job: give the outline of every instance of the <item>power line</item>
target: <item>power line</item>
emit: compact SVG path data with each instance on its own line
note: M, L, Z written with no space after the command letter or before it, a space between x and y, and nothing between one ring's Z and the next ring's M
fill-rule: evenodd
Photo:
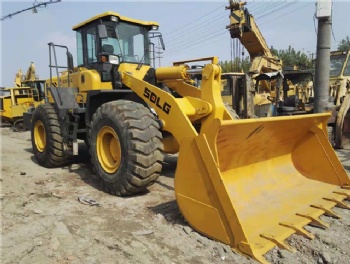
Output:
M25 11L32 10L33 10L33 13L37 13L37 9L36 8L44 6L45 8L48 4L52 4L57 3L62 1L60 0L50 0L50 1L38 3L37 1L34 2L32 7L21 10L7 15L2 17L1 20L2 21L8 18L13 18L11 17L21 13Z
M205 17L206 17L216 11L223 8L224 6L225 8L225 4L223 7L221 4L221 6L203 15L197 19L194 20L182 26L180 26L176 29L170 32L162 34L165 36L181 30L183 30L183 28L188 26L204 18Z
M170 41L170 45L167 45L167 49L168 48L175 46L182 45L184 41L183 42L184 38L186 42L191 41L189 40L194 40L199 39L197 38L204 35L202 34L211 34L209 33L213 31L213 28L216 32L218 28L222 28L223 30L225 24L226 18L224 17L220 17L218 21L216 23L212 23L210 26L206 27L205 26L205 31L195 30L188 32L183 35L181 39L179 38L178 37L175 41L171 41L167 40L169 43Z
M209 34L209 36L205 38L199 39L197 41L193 42L190 43L192 44L188 47L186 47L186 49L182 47L178 49L175 49L167 52L163 52L166 54L164 55L169 55L180 51L183 50L187 50L202 44L210 40L214 42L216 42L212 39L221 35L227 34L228 31L226 30L223 31L219 32L218 33L213 35L211 34Z
M264 15L273 13L270 10L277 6L284 3L285 2L270 2L264 5L265 6L260 7L255 10L252 8L249 9L251 15L254 14L256 14L256 16L261 16ZM253 15L254 16L255 18L255 15Z
M312 2L310 2L305 5L292 10L292 11L285 13L282 14L276 17L272 18L268 20L263 21L265 22L260 23L260 25L264 24L273 20L275 20L282 17L288 16L290 14L294 13L294 12L302 9L310 5L311 4L315 4Z
M203 16L195 20L197 23L193 22L189 23L186 27L179 28L176 33L174 30L173 33L164 34L164 35L167 40L167 41L172 42L173 40L177 40L180 38L186 38L184 37L194 32L198 32L198 30L205 30L205 26L204 28L203 25L210 25L214 23L218 20L222 18L224 14L224 10L222 7L222 11L218 14L219 13L211 13L213 17L205 18Z
M207 32L208 28L211 28L217 26L222 25L223 28L225 24L223 20L227 18L227 11L223 7L226 5L223 5L221 14L213 13L222 7L217 8L210 12L203 15L187 24L183 27L179 27L178 29L168 33L164 34L165 38L167 42L171 42L170 46L174 46L175 43L182 42L182 38L187 40L187 36L193 37L192 33L196 33L196 35L200 35L203 31ZM276 6L276 2L271 2L267 4L263 4L263 6L257 6L262 3L260 2L256 3L253 3L257 5L255 5L251 8L251 12L256 13L257 11L262 9L267 10L271 10L271 8ZM277 6L284 3L285 2L278 2ZM203 27L203 24L208 25L209 23L209 27ZM166 36L171 36L168 40ZM213 16L209 18L204 18L210 16L209 15ZM189 29L183 29L187 27ZM175 42L172 40L176 40Z
M170 39L166 39L166 41L172 43L169 45L167 45L167 51L172 51L176 49L178 50L178 46L183 46L187 43L192 46L191 39L196 41L202 36L206 36L209 34L216 33L218 28L224 28L225 23L223 19L227 18L224 14L220 14L218 18L215 14L215 18L211 18L211 20L206 19L205 24L210 26L203 27L204 22L203 21L196 24L189 24L190 27L188 31L184 32L177 33L176 35L181 34L180 36L176 37L172 36ZM272 12L275 13L289 5L294 3L276 2L270 2L261 6L253 6L250 13L255 13L259 10L269 10L269 13L261 12L259 18L264 17L268 14L271 14L271 9L273 10ZM204 15L194 21L203 20ZM281 5L285 5L282 8Z
M267 16L273 16L273 14L274 14L280 10L284 9L288 6L294 4L295 2L286 3L282 2L279 2L279 4L275 5L271 8L265 13L261 14L258 16L256 16L256 18L257 20L263 18Z
M283 9L285 10L287 7L292 5L296 3L297 2L290 2L292 3L287 3L287 4L283 6L271 11L271 13L267 13L258 17L257 18L257 19L261 19L267 16L267 15L271 16L269 15L274 16L270 14L277 14L275 13Z
M213 40L214 37L220 36L227 33L227 30L218 32L217 27L217 22L208 27L201 26L196 28L192 28L192 32L191 30L190 33L197 32L189 37L183 38L178 38L177 41L170 45L172 48L168 49L165 53L166 56L176 53L191 49L200 45L208 41L216 42L220 39ZM294 1L291 3L282 2L281 0L276 6L276 2L271 2L268 4L261 6L257 8L254 6L250 9L251 13L256 14L258 10L263 11L257 17L260 21L263 20L264 22L259 24L259 25L264 24L272 20L276 20L279 18L290 14L305 7L299 7L293 10L275 17L276 14L280 13L283 10L290 9L291 6L299 1ZM264 21L266 17L269 18L274 16L274 18ZM269 10L269 12L265 13L266 10ZM220 23L219 19L215 19ZM197 19L198 22L201 18ZM186 34L188 37L189 33ZM307 3L308 5L312 3ZM269 17L266 16L269 15ZM186 48L183 47L186 46Z

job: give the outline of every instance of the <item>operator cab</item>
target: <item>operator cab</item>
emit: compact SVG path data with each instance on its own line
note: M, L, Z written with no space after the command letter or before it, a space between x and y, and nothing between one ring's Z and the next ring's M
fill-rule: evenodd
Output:
M336 51L338 52L332 52L330 58L330 77L349 76L350 76L350 51L345 52L347 51L342 52Z
M34 100L39 102L45 98L45 96L46 90L45 92L46 85L45 80L36 80L34 81L22 81L21 86L24 87L28 87L32 88L34 99Z
M99 72L102 82L108 82L112 81L113 86L117 83L121 84L118 80L118 71L125 70L133 64L137 71L144 65L150 66L150 45L151 47L150 37L155 37L154 32L149 33L152 30L157 30L159 25L155 22L146 22L121 16L117 13L109 11L94 17L72 28L76 31L77 43L77 59L78 67L84 67L88 69L94 69ZM156 36L159 37L164 49L164 45L160 33ZM128 66L122 67L123 64L128 64ZM121 67L124 69L119 69Z

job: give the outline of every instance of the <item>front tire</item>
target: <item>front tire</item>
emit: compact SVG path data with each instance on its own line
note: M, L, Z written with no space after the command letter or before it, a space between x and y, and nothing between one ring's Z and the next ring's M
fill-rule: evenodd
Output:
M98 179L102 184L105 191L118 196L130 195L143 192L158 179L162 166L163 156L162 152L163 146L161 142L162 135L159 129L159 125L154 118L149 109L140 104L131 101L119 100L103 104L98 108L92 119L90 134L90 150L91 162Z
M63 141L61 129L56 112L51 104L46 103L38 106L35 110L33 114L31 130L31 136L33 152L35 157L40 165L48 168L59 167L64 165L68 161L68 156L64 155L63 146Z

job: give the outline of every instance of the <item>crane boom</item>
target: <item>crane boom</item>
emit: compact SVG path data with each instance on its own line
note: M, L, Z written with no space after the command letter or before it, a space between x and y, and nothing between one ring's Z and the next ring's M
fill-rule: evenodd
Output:
M230 32L232 38L237 38L249 53L252 63L252 65L249 71L251 73L260 73L278 71L282 70L282 61L279 59L274 57L259 29L255 22L254 18L244 6L247 2L241 2L230 0L229 5L226 9L230 9L230 25L227 26Z

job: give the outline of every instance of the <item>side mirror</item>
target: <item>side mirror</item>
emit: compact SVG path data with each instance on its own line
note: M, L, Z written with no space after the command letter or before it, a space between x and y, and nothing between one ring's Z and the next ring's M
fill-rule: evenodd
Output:
M164 42L162 36L163 35L159 32L150 32L150 34L149 38L159 38L160 42L161 45L163 50L165 50L165 47Z
M98 34L99 38L103 39L108 37L107 33L107 29L105 25L104 24L100 24L99 26L98 24Z
M74 68L73 59L73 57L71 53L67 51L67 62L68 68L71 72Z
M163 39L161 33L159 37L161 45L163 50L165 50L165 47Z

